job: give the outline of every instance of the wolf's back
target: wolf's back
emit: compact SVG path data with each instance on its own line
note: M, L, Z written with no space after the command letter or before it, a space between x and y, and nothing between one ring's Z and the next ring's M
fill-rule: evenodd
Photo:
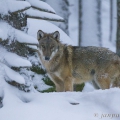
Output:
M73 46L73 58L72 58L74 63L83 64L86 66L88 65L89 66L91 65L96 66L96 65L100 67L104 66L116 61L120 61L120 59L118 55L111 51L106 48L100 47L96 47L92 46L91 48L91 46L87 47L79 47Z

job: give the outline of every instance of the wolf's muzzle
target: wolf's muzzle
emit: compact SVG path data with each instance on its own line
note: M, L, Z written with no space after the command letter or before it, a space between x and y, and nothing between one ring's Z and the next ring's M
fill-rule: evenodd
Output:
M51 58L46 56L45 59L45 60L49 60Z

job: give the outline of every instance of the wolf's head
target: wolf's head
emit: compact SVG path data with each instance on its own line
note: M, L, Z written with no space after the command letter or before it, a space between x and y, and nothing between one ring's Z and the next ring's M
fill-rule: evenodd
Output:
M38 46L40 54L41 54L44 60L48 61L52 59L57 52L59 48L59 43L60 35L58 31L54 31L56 32L49 34L42 32L44 31L39 30L37 34L37 38L39 43L39 46Z

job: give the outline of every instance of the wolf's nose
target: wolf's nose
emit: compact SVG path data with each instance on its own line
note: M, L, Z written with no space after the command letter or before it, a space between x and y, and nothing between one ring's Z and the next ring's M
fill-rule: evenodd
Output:
M45 59L45 60L49 60L51 58L46 56Z

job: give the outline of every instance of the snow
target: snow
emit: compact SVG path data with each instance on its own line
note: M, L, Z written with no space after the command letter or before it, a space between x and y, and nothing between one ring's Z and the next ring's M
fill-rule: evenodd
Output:
M37 52L33 57L33 55L28 57L28 59L31 63L35 65L39 65L39 58Z
M29 45L27 45L28 47L33 49L36 50L37 50L37 46Z
M28 60L24 59L17 55L13 53L9 53L4 56L4 57L6 61L10 66L17 67L31 67L32 65ZM13 61L14 61L14 62L13 63Z
M8 36L7 33L8 33L8 29L7 26L9 25L4 22L0 22L0 38L4 40L6 40Z
M18 42L23 43L33 44L37 45L38 43L37 39L36 39L33 37L19 30L15 29L15 36Z
M52 87L52 86L47 85L43 82L42 78L44 77L42 75L34 74L33 83L33 84L39 92L40 91L46 90Z
M9 25L8 23L0 21L0 26L2 29L3 30L0 29L0 34L1 32L0 37L1 38L3 39L1 40L5 40L10 36L13 41L12 37L13 38L16 38L18 42L23 43L33 44L37 45L38 43L37 39L36 39L33 37L27 34L22 31L16 29Z
M95 89L91 83L87 82L86 82L84 87L82 91L83 92L93 92Z
M45 19L55 20L59 20L63 21L64 19L61 17L55 14L44 12L31 8L27 10L26 11L26 15L27 13L28 17L32 17L40 19L40 18Z
M4 40L5 39L7 38L6 33L5 36L3 30L0 29L0 38Z
M9 3L8 1L8 6L9 12L16 12L17 11L26 9L31 7L31 6L28 2L24 1L14 1L12 2L11 0Z
M27 2L25 1L19 1L5 0L0 0L0 14L5 15L7 15L10 11L10 13L15 12L21 10L23 10L32 6Z
M48 4L42 1L38 0L33 0L35 1L31 0L27 0L31 5L32 6L47 12L51 12L55 13L54 9Z
M28 30L28 34L36 38L37 38L37 34L38 30L42 30L47 33L51 33L57 31L61 32L60 33L60 40L63 44L64 43L72 45L75 45L75 42L71 40L72 39L68 36L66 35L68 34L66 34L59 28L53 24L47 21L43 20L38 20L34 19L34 20L29 18L27 21L28 21L28 25L29 29Z
M46 119L53 120L81 120L97 120L101 119L106 120L110 120L111 118L114 120L119 120L120 118L115 116L107 117L101 116L104 114L115 114L119 115L120 107L119 100L120 102L120 97L118 97L120 94L120 89L116 88L108 90L97 90L93 92L82 93L80 92L50 93L44 93L44 94L36 92L26 93L23 92L18 90L17 89L10 86L8 86L4 89L3 106L0 110L0 112L1 120L48 120ZM69 103L74 103L72 102L79 103L78 105L72 105ZM99 116L94 116L97 114Z
M26 59L21 57L14 53L9 53L11 52L6 51L6 49L1 46L0 47L0 61L3 62L7 62L8 65L14 67L30 67L33 65L29 62L31 61L26 60Z
M5 65L4 66L5 71L6 75L5 77L7 82L8 80L9 82L14 81L21 84L25 84L25 81L23 77L18 73L14 71L10 68Z

